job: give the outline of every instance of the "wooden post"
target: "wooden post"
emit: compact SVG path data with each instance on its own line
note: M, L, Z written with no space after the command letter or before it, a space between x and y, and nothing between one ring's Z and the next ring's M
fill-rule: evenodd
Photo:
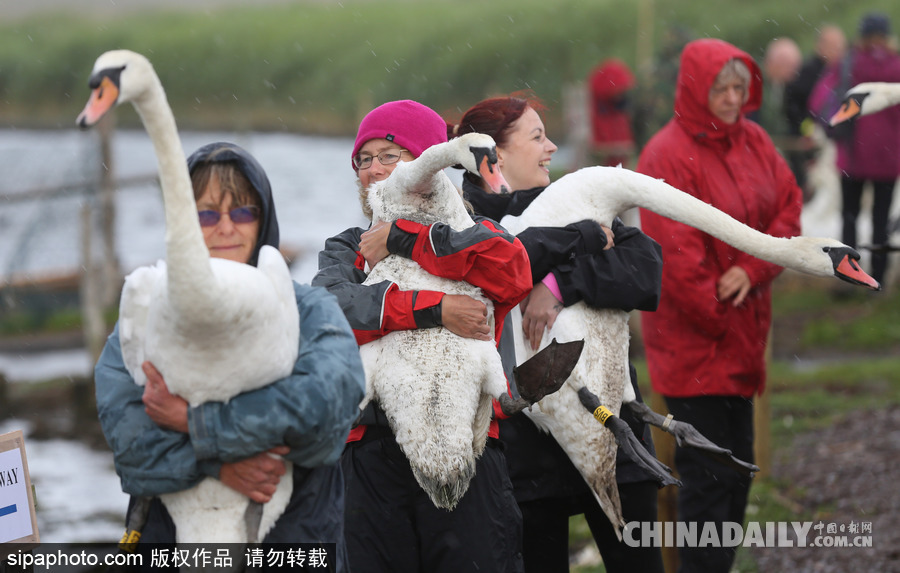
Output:
M3 372L0 372L0 420L12 415L9 407L9 387L8 382Z
M115 230L116 211L115 206L116 186L114 176L114 166L112 150L112 137L114 132L116 115L112 113L105 115L98 124L97 128L100 135L100 148L103 167L100 174L99 197L99 222L102 241L102 257L100 263L102 268L101 303L104 310L112 307L118 303L122 280L120 267L116 251Z
M98 360L106 335L106 329L101 301L100 282L101 269L92 259L92 222L93 200L87 199L82 209L82 244L83 260L80 290L80 300L83 336L93 364ZM85 378L79 376L72 379L71 396L74 413L72 430L77 434L80 430L97 419L97 414L94 396L93 376Z
M640 0L638 4L637 22L636 47L636 68L639 79L643 84L649 80L652 73L654 45L654 0Z
M97 187L89 189L86 193L81 215L82 263L82 271L80 289L80 301L83 336L93 365L97 362L108 334L104 313L110 299L114 299L113 292L118 291L113 286L113 281L118 285L118 263L109 260L110 255L115 258L114 245L111 238L114 232L112 215L114 184L110 140L112 127L108 118L100 120L99 128L101 164ZM73 380L72 391L72 402L74 409L74 431L97 419L93 376L85 378L78 377ZM108 242L104 248L104 262L95 261L94 233L95 221L100 218L101 236ZM101 211L99 218L94 216L95 209Z
M770 393L767 391L761 395L757 395L754 401L754 451L755 463L760 469L755 479L766 478L771 475L771 430L770 426L771 420Z
M652 425L651 429L652 437L658 459L673 470L673 475L678 476L675 466L675 440L672 435ZM677 486L668 486L658 490L658 513L657 520L661 523L678 521L677 503L678 491ZM661 547L664 568L667 573L676 573L679 565L678 549L674 547ZM650 400L651 408L664 416L668 414L667 406L662 395L651 391Z
M591 164L589 149L591 136L590 131L590 119L588 111L588 105L589 96L585 81L565 83L562 87L562 95L564 119L566 130L566 145L571 151L570 163L567 167L571 172Z
M772 455L770 390L768 390L754 398L754 451L755 463L760 469L755 479L766 478L771 475ZM765 360L768 365L771 361L772 328L770 328L765 356Z
M93 214L95 202L92 198L86 198L82 208L81 218L82 228L82 271L80 289L80 300L83 335L93 363L98 359L106 336L104 320L103 316L101 268L94 260L93 235Z

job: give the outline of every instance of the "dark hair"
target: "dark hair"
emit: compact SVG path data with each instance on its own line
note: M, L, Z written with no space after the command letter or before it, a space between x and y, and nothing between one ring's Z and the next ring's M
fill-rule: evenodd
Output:
M258 192L246 176L240 169L237 162L231 160L225 161L217 160L217 156L224 154L227 148L221 148L214 151L204 160L196 165L191 173L191 178L195 200L199 199L205 192L210 181L214 178L218 180L222 194L221 201L226 195L230 195L234 206L247 205L254 205L262 208L262 201Z
M859 36L862 38L867 38L875 36L885 37L890 35L890 22L889 17L885 14L877 12L872 12L865 15L861 20L859 24Z
M486 134L492 137L497 145L502 147L507 143L512 124L516 122L525 112L529 107L538 112L544 111L546 108L540 100L529 92L516 92L508 96L493 97L480 101L467 110L457 125L448 125L448 138L452 138L466 133L475 132Z

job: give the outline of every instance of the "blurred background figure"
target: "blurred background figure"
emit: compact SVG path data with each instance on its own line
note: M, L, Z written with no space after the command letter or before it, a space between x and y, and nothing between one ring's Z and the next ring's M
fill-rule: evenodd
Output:
M638 149L642 148L647 142L671 117L681 52L684 46L694 38L695 34L689 29L679 25L669 25L663 31L659 49L656 53L650 70L641 70L640 79L636 88L635 106L632 112L634 133Z
M788 137L793 141L785 150L785 156L803 192L804 202L809 202L816 190L809 180L808 171L813 161L817 158L818 145L814 138L815 123L807 103L815 85L829 65L842 60L846 51L846 37L842 29L835 25L828 24L821 27L817 40L814 53L805 58L795 78L784 86L784 113L787 121Z
M758 115L750 114L751 118L758 119L760 123L773 138L778 148L783 152L790 145L786 138L789 132L783 105L785 86L796 78L802 63L803 57L800 48L793 39L786 37L779 37L770 41L766 48L763 60L763 73L765 77L763 99Z
M629 167L635 148L635 141L631 124L630 92L635 86L634 75L625 63L619 59L609 58L593 69L589 77L589 101L591 128L591 163L596 165Z
M773 40L768 44L764 60L764 72L769 80L779 85L783 86L795 78L802 64L802 54L798 45L792 38L781 37Z
M664 397L669 412L743 460L754 460L753 399L765 388L767 343L771 321L771 287L782 268L743 253L702 232L642 208L641 229L663 247L662 299L656 312L641 312L643 345L653 390ZM682 52L672 119L649 141L640 154L637 171L663 180L761 232L780 237L800 235L801 194L788 167L762 128L744 116L759 107L762 96L762 75L751 55L722 40L707 38L689 43ZM678 521L714 524L721 533L725 522L743 523L750 485L750 477L720 466L701 453L678 446L674 463L684 486L678 491ZM729 573L735 556L734 548L680 547L681 573Z
M797 77L803 60L802 53L798 45L793 39L786 37L778 37L768 43L763 58L762 69L764 78L763 89L763 97L759 110L748 113L747 117L759 123L771 137L776 147L785 158L796 150L797 140L791 135L785 111L784 96L787 85Z
M883 285L888 263L888 222L896 181L900 173L900 108L896 106L846 124L850 129L830 133L837 149L836 165L840 174L842 206L842 241L849 246L857 246L857 222L860 212L864 188L869 181L873 190L870 274ZM860 20L857 42L843 59L831 63L815 86L809 100L809 109L825 123L838 106L848 88L866 82L900 82L900 57L892 43L890 19L883 13L868 13Z

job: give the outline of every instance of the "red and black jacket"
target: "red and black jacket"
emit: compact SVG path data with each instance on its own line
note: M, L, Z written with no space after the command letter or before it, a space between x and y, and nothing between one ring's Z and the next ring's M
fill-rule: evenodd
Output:
M393 223L387 244L389 252L414 260L429 273L449 279L463 281L480 288L494 304L495 339L499 340L507 313L527 295L533 285L527 252L518 239L490 219L476 218L477 225L457 232L444 223L425 225L401 219ZM360 252L360 238L365 229L350 228L326 241L324 250L319 253L319 269L311 284L323 286L336 296L361 346L394 331L439 326L440 304L445 293L422 290L403 290L395 283L388 281L366 286L365 260ZM365 424L352 429L348 442L360 439L365 431ZM489 436L498 437L497 425L492 424Z

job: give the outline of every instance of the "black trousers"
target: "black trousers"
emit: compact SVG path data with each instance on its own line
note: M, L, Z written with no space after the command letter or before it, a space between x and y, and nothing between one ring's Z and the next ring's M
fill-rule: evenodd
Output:
M605 569L608 573L630 572L653 573L664 573L661 552L658 547L631 547L618 539L612 525L591 493L587 492L563 498L546 498L520 503L524 522L523 546L526 573L564 573L569 571L569 516L584 514L585 518L602 558ZM624 521L656 522L657 518L657 483L649 481L643 481L618 485Z
M476 464L476 474L464 496L452 512L437 508L415 480L408 461L389 430L374 431L371 426L362 441L348 444L341 459L345 480L345 533L351 569L355 573L518 573L523 571L521 548L522 518L514 497L505 459L499 441L491 439Z
M846 176L842 176L841 180L842 200L842 241L846 244L855 248L857 244L857 221L861 208L861 200L866 179L859 179ZM895 183L894 179L886 180L872 181L873 190L872 221L872 237L871 241L873 245L886 245L888 241L888 223ZM874 279L882 283L886 273L888 258L888 252L873 252L871 256L871 274Z
M675 466L684 485L679 489L678 506L678 521L697 522L697 529L702 531L703 523L715 522L721 540L724 522L743 523L751 481L749 475L741 474L694 449L676 447ZM733 396L703 396L687 398L666 398L668 409L676 420L690 423L701 433L719 446L730 449L737 458L750 462L754 462L753 439L753 404L751 399ZM685 548L679 548L680 573L728 573L736 553L736 548Z

